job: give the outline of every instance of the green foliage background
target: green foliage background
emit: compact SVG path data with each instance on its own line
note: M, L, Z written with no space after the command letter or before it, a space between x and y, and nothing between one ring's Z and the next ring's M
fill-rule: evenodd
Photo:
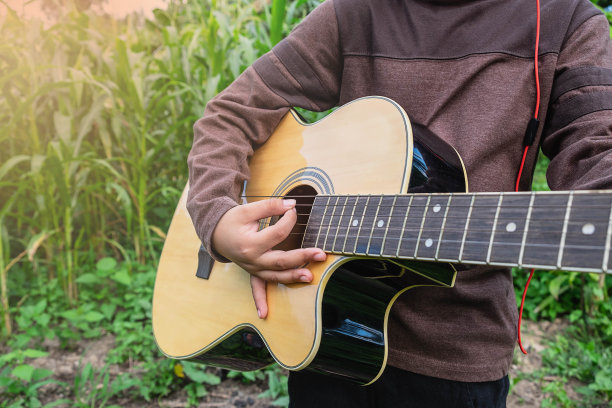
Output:
M38 388L53 379L50 373L28 364L29 359L45 354L41 347L44 338L57 338L65 348L82 338L95 338L109 332L118 338L117 346L108 357L109 364L140 361L139 374L128 374L114 381L104 372L85 366L74 384L63 384L73 406L103 405L120 395L149 399L186 387L192 404L219 380L185 363L179 376L174 362L159 357L150 334L150 301L156 263L170 219L187 174L185 158L192 142L192 125L201 115L206 102L290 31L321 0L202 0L171 2L165 10L155 10L152 20L134 16L121 21L80 10L76 6L60 8L58 21L50 24L22 17L11 9L0 21L0 195L0 310L5 353L0 359L0 406L38 406ZM547 349L550 368L537 379L550 374L562 379L576 378L586 384L581 395L593 404L612 400L610 279L600 276L538 272L528 295L526 314L531 319L552 319L564 315L575 327ZM276 369L265 374L271 386L268 394L284 405L286 385ZM551 404L577 405L567 398L562 382L558 387L548 385ZM543 158L535 177L535 188L545 188ZM525 282L525 272L515 271L518 297ZM264 379L264 374L245 374L245 380Z

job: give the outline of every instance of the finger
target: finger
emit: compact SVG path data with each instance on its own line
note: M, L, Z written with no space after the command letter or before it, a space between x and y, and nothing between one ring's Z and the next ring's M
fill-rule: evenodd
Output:
M250 279L252 289L252 293L255 304L259 318L264 319L267 317L268 309L267 304L266 281L256 276L252 275Z
M256 235L257 242L263 250L267 250L277 245L285 240L289 235L297 220L297 214L295 209L292 209L285 212L283 216L274 224L259 231Z
M257 220L269 217L283 214L288 210L295 207L296 203L295 199L268 199L246 204L243 208L250 220Z
M298 268L310 262L317 261L324 261L326 258L326 254L321 249L315 248L301 248L288 251L275 250L264 253L257 261L258 266L262 269L281 271Z
M297 269L292 269L280 271L264 270L257 271L254 275L266 281L266 282L282 284L305 283L311 282L313 278L312 272L306 268L295 268Z

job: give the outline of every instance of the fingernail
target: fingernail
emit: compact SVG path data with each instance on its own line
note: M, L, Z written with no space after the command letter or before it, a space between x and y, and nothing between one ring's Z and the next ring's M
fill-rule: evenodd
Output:
M296 204L296 200L294 199L284 199L283 202L283 207L286 208L291 208L295 206Z
M259 318L261 319L262 317L261 311L258 309L257 308L257 313Z
M324 261L326 258L326 254L324 253L318 253L312 258L316 261Z
M311 279L310 276L306 275L301 275L300 277L300 281L305 282L310 282Z

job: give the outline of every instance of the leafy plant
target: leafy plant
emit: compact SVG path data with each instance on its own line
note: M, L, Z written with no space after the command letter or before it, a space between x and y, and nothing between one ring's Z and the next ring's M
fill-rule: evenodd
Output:
M127 390L137 385L138 381L134 379L128 374L121 374L111 381L107 365L98 371L88 362L82 369L80 373L74 380L74 400L71 406L78 407L105 407L110 399L125 392ZM116 408L120 406L116 405L109 405L109 408L113 407Z
M72 7L57 7L57 20L47 23L24 17L0 0L0 6L8 10L0 20L0 91L0 313L7 351L0 359L0 407L41 406L38 390L45 384L58 383L74 398L50 403L95 406L111 404L120 396L149 401L186 387L192 405L220 380L211 370L167 359L157 353L151 331L151 298L157 258L177 199L186 181L186 156L191 144L193 122L201 116L205 104L316 7L322 0L278 0L259 2L244 0L204 0L197 2L170 2L167 8L155 10L153 19L131 16L120 21ZM576 328L549 345L542 376L552 375L562 379L545 387L551 395L547 404L572 404L560 385L571 378L588 384L580 391L588 403L610 402L609 372L611 332L609 299L611 279L573 274L538 273L528 294L526 312L530 319L568 318ZM95 338L107 333L115 337L116 345L107 357L107 366L101 369L85 364L70 385L54 380L50 372L28 364L29 358L42 357L45 340L58 339L61 346L69 349L85 338ZM268 381L268 389L263 395L281 406L287 405L286 374L276 366L262 371L243 373L232 372L227 376L245 381ZM537 189L545 188L546 159L541 157L534 184ZM130 365L130 374L112 379L109 364ZM525 275L515 271L518 293L525 281ZM302 112L313 122L322 115ZM181 367L183 376L176 375L177 363Z
M259 395L259 397L269 398L273 399L272 405L276 406L287 407L289 403L288 386L288 378L285 371L281 370L279 366L275 365L265 370L268 378L268 389Z
M0 407L9 406L14 407L25 406L32 407L41 406L38 396L38 389L46 384L59 382L48 378L54 373L52 371L35 367L29 364L25 363L25 359L30 358L44 357L48 353L33 349L26 349L11 352L0 357L0 391L6 396L6 400L0 402Z
M208 372L202 364L186 361L182 361L175 364L174 370L178 377L188 379L189 383L183 387L187 392L189 406L193 405L197 405L199 399L207 395L206 385L218 385L221 381L220 377L215 374Z

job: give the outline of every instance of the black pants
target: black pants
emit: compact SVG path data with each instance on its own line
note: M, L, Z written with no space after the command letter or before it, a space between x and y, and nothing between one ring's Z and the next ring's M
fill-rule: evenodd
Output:
M371 386L362 386L342 380L307 371L291 372L289 378L290 408L357 408L361 407L410 408L476 408L480 407L493 408L506 407L506 399L509 389L509 381L507 376L497 381L474 383L452 381L419 375L387 366L382 376Z

